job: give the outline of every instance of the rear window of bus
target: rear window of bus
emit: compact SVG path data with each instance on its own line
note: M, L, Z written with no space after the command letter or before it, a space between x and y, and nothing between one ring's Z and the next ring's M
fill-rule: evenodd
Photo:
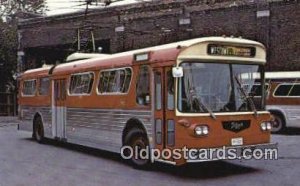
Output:
M300 95L300 84L289 84L285 83L283 84L279 84L276 88L274 93L274 97L299 97Z
M23 83L22 95L25 96L34 96L36 92L36 80L25 80Z

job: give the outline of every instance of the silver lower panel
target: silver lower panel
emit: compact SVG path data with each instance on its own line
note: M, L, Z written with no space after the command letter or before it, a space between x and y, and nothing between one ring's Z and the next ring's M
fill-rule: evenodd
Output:
M286 126L289 127L300 127L300 106L294 105L268 105L267 108L267 110L275 110L280 112L284 115L286 122Z
M51 107L37 107L21 106L22 114L23 118L18 129L33 132L33 119L35 114L38 113L42 116L44 127L45 137L49 138L62 137L62 136L55 136L52 134L58 133L57 129L64 128L64 140L71 143L83 145L101 149L116 152L120 152L120 148L122 147L122 133L128 120L134 118L135 118L142 122L147 132L148 137L152 137L153 129L151 111L135 110L126 110L104 109L93 109L71 108L67 108L66 111L65 118L59 118L60 120L64 120L67 122L59 122L64 124L67 126L57 126L57 122L52 122L53 119Z
M120 152L120 148L122 147L122 133L128 120L134 118L140 120L143 124L147 132L148 136L152 136L152 130L151 111L121 110L115 110L93 109L85 109L67 108L67 114L66 137L67 141L73 143L80 144L93 147L111 151L116 152Z
M37 114L41 115L44 127L44 133L46 137L51 138L52 138L52 118L51 120L52 114L51 107L43 107L25 106L21 106L21 112L22 120L20 121L19 128L21 130L23 130L31 132L33 131L33 122L35 114Z

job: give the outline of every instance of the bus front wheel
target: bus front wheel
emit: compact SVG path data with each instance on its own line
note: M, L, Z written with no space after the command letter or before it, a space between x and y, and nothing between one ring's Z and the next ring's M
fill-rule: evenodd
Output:
M131 156L130 161L132 165L134 168L143 169L147 168L150 162L149 151L149 144L146 133L142 130L137 128L133 128L135 129L130 130L126 136L125 141L125 145L131 147L131 151L130 154ZM147 155L146 153L148 153L148 157Z
M43 143L44 139L44 132L43 123L41 117L36 117L34 121L33 132L33 136L35 140L39 143Z
M278 133L282 132L285 128L285 123L282 117L283 116L281 116L277 114L272 113L272 115L274 118L274 119L271 132L274 133Z

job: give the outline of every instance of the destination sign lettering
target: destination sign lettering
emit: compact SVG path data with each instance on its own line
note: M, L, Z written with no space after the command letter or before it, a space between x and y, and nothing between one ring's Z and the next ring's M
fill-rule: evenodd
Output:
M227 56L247 57L254 57L256 53L256 51L255 47L247 47L231 46L225 45L211 44L209 45L208 46L208 54L210 55Z

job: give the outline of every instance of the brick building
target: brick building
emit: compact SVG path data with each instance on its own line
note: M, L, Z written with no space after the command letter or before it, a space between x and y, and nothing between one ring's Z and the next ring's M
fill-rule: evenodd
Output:
M80 37L87 40L83 46L88 46L92 32L95 39L97 47L103 47L103 53L113 53L162 44L192 38L207 36L225 35L230 36L238 36L259 41L266 45L268 49L268 62L267 69L272 71L279 70L300 70L300 2L297 0L176 0L164 0L114 7L101 8L94 10L89 10L87 16L82 12L39 18L30 19L24 20L19 23L19 37L20 41L19 52L19 66L21 70L38 67L45 63L50 64L63 62L66 56L76 50L78 46L78 32L81 32Z

